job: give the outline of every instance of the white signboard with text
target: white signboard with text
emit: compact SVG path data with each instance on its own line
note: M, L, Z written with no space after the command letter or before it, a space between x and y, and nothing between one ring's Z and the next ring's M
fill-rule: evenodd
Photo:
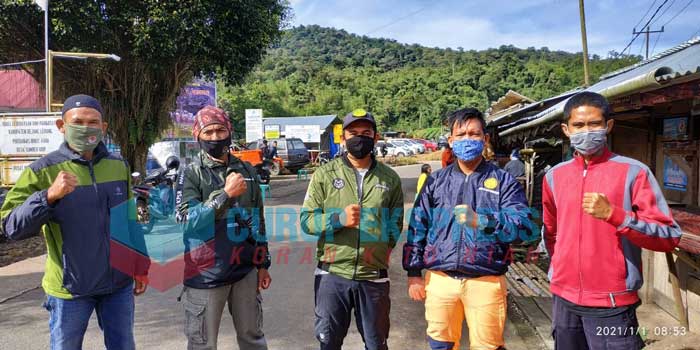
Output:
M28 160L12 160L4 162L0 165L1 169L0 174L0 184L5 185L11 185L15 184L26 167L30 165L34 161Z
M320 143L321 137L321 131L318 125L287 125L285 128L285 137L290 138L294 137L299 138L306 143Z
M245 112L246 142L251 142L256 141L264 137L263 130L262 109L246 109Z
M8 116L0 114L0 156L10 157L41 156L58 149L64 140L63 134L60 133L55 124L56 120L61 116L46 115L28 116Z

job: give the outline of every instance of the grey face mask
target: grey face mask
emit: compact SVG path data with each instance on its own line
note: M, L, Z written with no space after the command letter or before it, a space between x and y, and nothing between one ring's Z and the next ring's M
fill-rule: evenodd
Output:
M581 132L570 135L570 141L572 146L581 154L585 156L593 155L602 149L607 144L607 129L601 129L585 132Z

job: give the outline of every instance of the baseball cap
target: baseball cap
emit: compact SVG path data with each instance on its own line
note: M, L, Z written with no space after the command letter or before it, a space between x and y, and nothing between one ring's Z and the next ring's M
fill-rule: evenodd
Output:
M86 107L95 109L102 115L104 114L102 107L99 101L92 96L81 94L71 96L65 100L62 109L62 117L70 110L76 108Z
M371 123L375 130L377 128L375 120L371 113L370 113L365 110L360 108L361 109L356 109L346 115L343 120L343 129L345 129L354 122L363 120Z

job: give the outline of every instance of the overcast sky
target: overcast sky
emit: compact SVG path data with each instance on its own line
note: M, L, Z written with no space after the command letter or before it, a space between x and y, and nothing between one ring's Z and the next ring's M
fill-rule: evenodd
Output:
M479 49L511 44L521 48L546 46L553 50L581 52L581 43L578 1L574 0L400 0L290 0L293 10L292 26L312 24L342 29L355 34L389 38L408 44L415 43L429 47ZM643 25L664 0L586 0L586 12L589 52L605 56L611 50L621 51L633 37L632 30L643 17L651 5L655 3L639 26ZM651 26L653 31L665 24L665 34L651 34L650 51L656 43L655 52L659 52L687 40L694 35L700 34L700 1L686 0L670 0L659 12ZM643 54L644 34L633 43L631 54Z

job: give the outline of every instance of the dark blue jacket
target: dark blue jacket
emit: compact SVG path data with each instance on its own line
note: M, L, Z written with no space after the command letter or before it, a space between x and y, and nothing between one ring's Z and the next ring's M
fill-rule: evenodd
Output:
M149 265L142 228L135 222L136 211L130 188L130 169L122 158L109 152L103 143L99 143L90 162L71 150L65 142L59 150L52 152L29 165L22 173L16 184L8 193L0 213L2 220L2 229L10 239L21 240L41 232L46 240L48 255L42 285L47 294L64 299L107 294L124 287L132 282L132 276L146 276ZM74 191L50 205L47 198L48 189L62 170L77 176L78 184Z
M512 257L509 247L512 241L539 239L539 232L533 225L522 186L510 174L483 160L474 173L468 176L463 173L456 162L445 168L433 173L421 190L411 215L407 241L403 253L403 266L411 277L421 276L421 269L443 271L458 277L476 277L488 275L501 275L505 273ZM456 221L454 210L457 205L467 205L476 211L478 220L478 228L469 227Z

